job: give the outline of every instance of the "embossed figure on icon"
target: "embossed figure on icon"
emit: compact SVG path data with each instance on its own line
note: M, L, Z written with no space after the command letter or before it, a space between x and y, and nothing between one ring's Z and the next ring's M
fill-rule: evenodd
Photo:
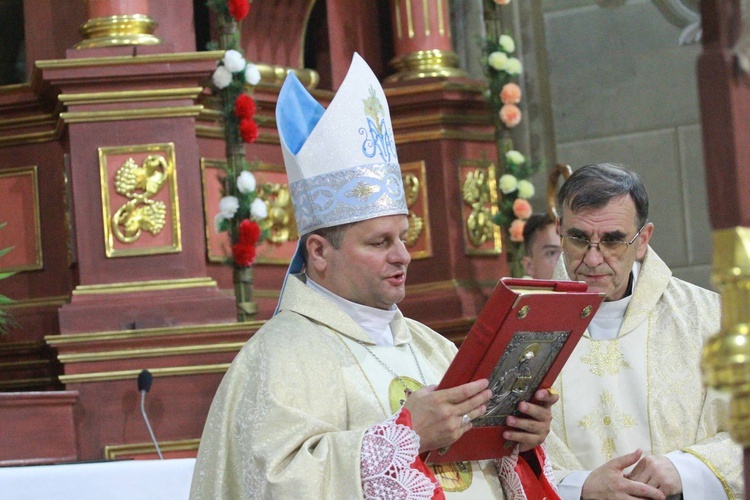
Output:
M540 351L540 344L532 343L525 348L514 365L503 371L489 382L493 394L487 404L487 410L484 416L500 416L504 418L515 410L519 402L527 398L533 389L531 383L533 378L531 366L532 361Z

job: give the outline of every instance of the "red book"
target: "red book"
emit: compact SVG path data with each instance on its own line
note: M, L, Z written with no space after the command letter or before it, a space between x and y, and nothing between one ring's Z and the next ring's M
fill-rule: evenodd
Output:
M502 278L463 342L457 354L439 384L437 389L445 389L483 378L489 379L493 395L488 403L485 415L474 420L471 429L449 447L428 452L427 463L451 462L497 458L511 453L515 443L507 443L502 436L506 417L515 413L519 402L531 400L538 389L550 387L575 347L604 298L604 293L587 292L587 285L583 282L514 279Z

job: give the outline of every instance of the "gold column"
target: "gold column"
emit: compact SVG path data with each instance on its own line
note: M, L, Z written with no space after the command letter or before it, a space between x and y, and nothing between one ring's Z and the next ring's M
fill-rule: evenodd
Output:
M86 0L89 20L81 26L80 32L84 40L75 45L76 49L99 47L108 47L130 45L151 45L160 44L162 40L152 35L158 24L148 16L148 0Z
M750 447L750 270L750 227L735 227L730 229L715 230L713 234L713 246L714 250L712 279L722 297L722 308L721 331L707 341L703 352L702 369L706 385L731 394L730 432L734 440L738 442L746 448Z
M393 29L395 56L390 64L397 72L385 81L401 81L431 77L467 77L467 73L458 68L458 57L452 50L448 0L391 0L391 10Z

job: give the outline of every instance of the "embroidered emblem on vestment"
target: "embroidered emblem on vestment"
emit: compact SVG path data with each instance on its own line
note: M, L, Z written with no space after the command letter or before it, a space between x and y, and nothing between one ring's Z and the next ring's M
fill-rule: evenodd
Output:
M590 370L594 375L601 376L606 374L613 375L617 375L621 369L632 368L625 359L620 348L619 340L611 341L595 341L589 342L590 348L589 353L581 357L581 361L586 364L591 366Z
M630 415L624 413L616 404L612 393L606 390L601 393L599 406L590 414L584 417L579 421L578 426L594 433L601 439L601 451L606 455L606 460L610 460L615 454L616 450L615 443L615 439L621 430L626 428L630 428L638 425L637 419Z

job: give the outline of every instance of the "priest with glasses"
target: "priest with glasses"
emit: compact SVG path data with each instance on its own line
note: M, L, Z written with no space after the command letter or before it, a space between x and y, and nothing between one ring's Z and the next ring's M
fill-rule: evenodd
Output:
M555 272L555 278L585 281L590 289L605 293L605 300L553 386L562 398L553 408L553 429L547 440L562 499L615 498L664 498L705 499L738 498L743 497L741 448L728 437L728 398L703 387L699 365L704 342L720 329L720 300L717 294L676 278L649 244L655 226L648 219L649 198L638 174L612 163L583 166L566 180L558 194L558 226L563 252Z

